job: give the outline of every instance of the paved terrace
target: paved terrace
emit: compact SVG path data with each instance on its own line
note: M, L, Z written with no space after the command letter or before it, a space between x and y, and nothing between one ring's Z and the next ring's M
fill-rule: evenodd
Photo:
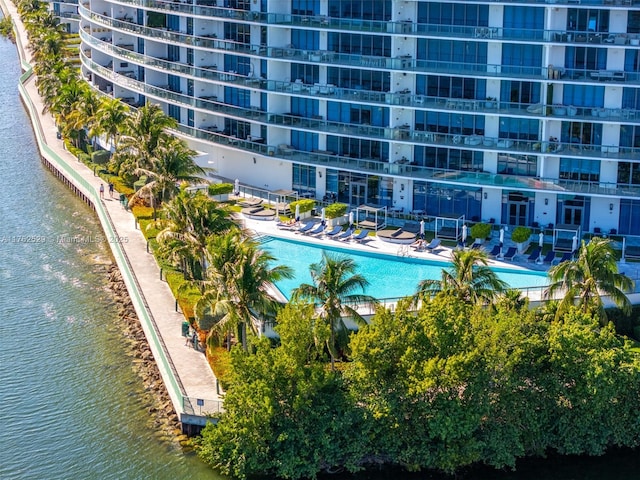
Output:
M203 353L185 345L185 338L181 336L181 327L184 317L176 309L175 300L169 287L160 277L160 270L152 255L147 252L147 244L131 213L122 207L117 191L110 199L106 183L64 149L63 142L57 138L57 128L50 113L43 114L43 105L35 85L35 78L26 74L21 77L20 93L29 113L44 161L61 173L74 189L93 204L130 295L159 369L162 375L175 409L183 424L201 426L206 423L206 413L220 411L222 404L221 399L217 393L216 380ZM27 71L30 61L29 52L22 46L27 45L27 38L14 5L0 0L5 11L12 16L19 36L17 44L23 67ZM100 199L99 190L102 183L105 189L104 199Z
M302 241L320 246L324 245L363 251L370 253L377 253L402 257L409 257L440 262L449 262L454 248L442 245L435 252L423 251L416 251L408 245L386 242L370 234L366 242L341 241L323 236L313 236L296 233L295 229L288 230L278 228L276 221L266 221L254 220L244 217L243 222L245 227L259 235L266 235ZM546 271L550 268L550 264L540 264L528 261L528 252L517 254L513 260L500 260L496 258L489 258L488 264L492 267L526 271ZM619 262L619 270L636 281L636 293L640 285L640 263ZM534 303L539 302L542 297L543 288L533 287L522 292ZM493 237L482 246L486 251L490 251L494 246L499 244L498 232L492 232ZM515 246L510 240L509 233L506 232L503 252L510 246ZM319 217L303 220L302 224L309 222L319 222ZM433 233L427 230L424 235L428 240L433 237ZM640 299L635 294L631 299L633 303L640 303ZM545 239L545 245L551 243L552 238L548 235ZM536 247L538 242L532 242L529 251ZM395 303L393 298L388 303ZM402 271L398 271L399 276Z

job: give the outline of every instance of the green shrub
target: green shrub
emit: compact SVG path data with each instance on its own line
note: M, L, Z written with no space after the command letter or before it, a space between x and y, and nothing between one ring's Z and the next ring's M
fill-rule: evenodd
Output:
M209 184L208 191L209 195L214 196L228 194L233 192L234 185L230 183L219 183L217 184Z
M530 228L523 226L518 226L513 229L511 236L512 241L516 243L523 243L529 240L532 232Z
M301 199L290 203L290 208L292 212L295 212L296 206L300 205L299 206L299 213L303 213L310 212L314 207L316 202L312 199Z
M331 219L337 218L345 214L347 210L348 206L343 203L334 203L325 207L325 214L326 218Z
M477 239L485 239L489 237L491 232L491 225L486 223L477 223L472 226L470 230L470 234L472 238Z
M110 152L105 150L98 150L100 151L93 152L91 155L91 161L96 164L103 165L107 164L110 158Z
M143 175L133 184L135 192L136 191L145 186L147 182L147 176Z

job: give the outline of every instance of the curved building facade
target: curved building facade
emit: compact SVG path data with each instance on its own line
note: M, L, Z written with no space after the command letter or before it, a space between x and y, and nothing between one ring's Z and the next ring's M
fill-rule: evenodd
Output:
M574 225L584 230L640 235L640 66L640 8L631 0L463 1L376 0L82 0L79 6L82 71L91 85L130 104L159 103L167 114L178 120L180 132L201 155L199 161L222 176L264 189L290 189L318 199L330 198L353 205L370 204L431 216L456 216L511 225Z

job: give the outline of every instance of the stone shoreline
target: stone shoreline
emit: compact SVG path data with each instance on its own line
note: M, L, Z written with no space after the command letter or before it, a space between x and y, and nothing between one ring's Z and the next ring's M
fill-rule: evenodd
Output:
M127 348L132 359L132 367L141 380L146 393L145 397L140 399L150 416L152 427L158 431L158 436L163 440L170 442L179 442L182 447L188 447L188 437L182 433L180 421L174 408L150 347L147 340L122 277L122 275L114 261L105 266L105 273L107 277L107 288L113 297L118 309L118 315L116 321L127 344Z

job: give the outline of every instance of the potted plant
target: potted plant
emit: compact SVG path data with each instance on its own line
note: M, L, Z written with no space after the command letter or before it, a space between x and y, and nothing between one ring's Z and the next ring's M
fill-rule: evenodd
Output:
M216 200L219 201L228 201L229 194L233 192L234 185L230 183L218 183L216 184L210 184L208 188L208 194Z
M346 212L349 205L342 203L334 203L325 207L325 216L328 221L328 226L331 227L337 225L341 225L347 222Z
M304 219L310 217L312 211L315 206L315 199L299 199L301 200L294 201L290 203L290 208L291 212L295 215L296 207L298 207L298 212L300 216L300 219Z
M519 253L522 254L528 248L532 231L530 228L523 226L518 226L513 229L511 236L511 239L516 245Z
M488 109L494 108L497 98L495 97L487 97L485 101L485 108L489 108Z
M471 237L475 239L475 243L480 244L484 242L490 235L491 231L491 225L487 223L476 223L471 227L470 232Z

